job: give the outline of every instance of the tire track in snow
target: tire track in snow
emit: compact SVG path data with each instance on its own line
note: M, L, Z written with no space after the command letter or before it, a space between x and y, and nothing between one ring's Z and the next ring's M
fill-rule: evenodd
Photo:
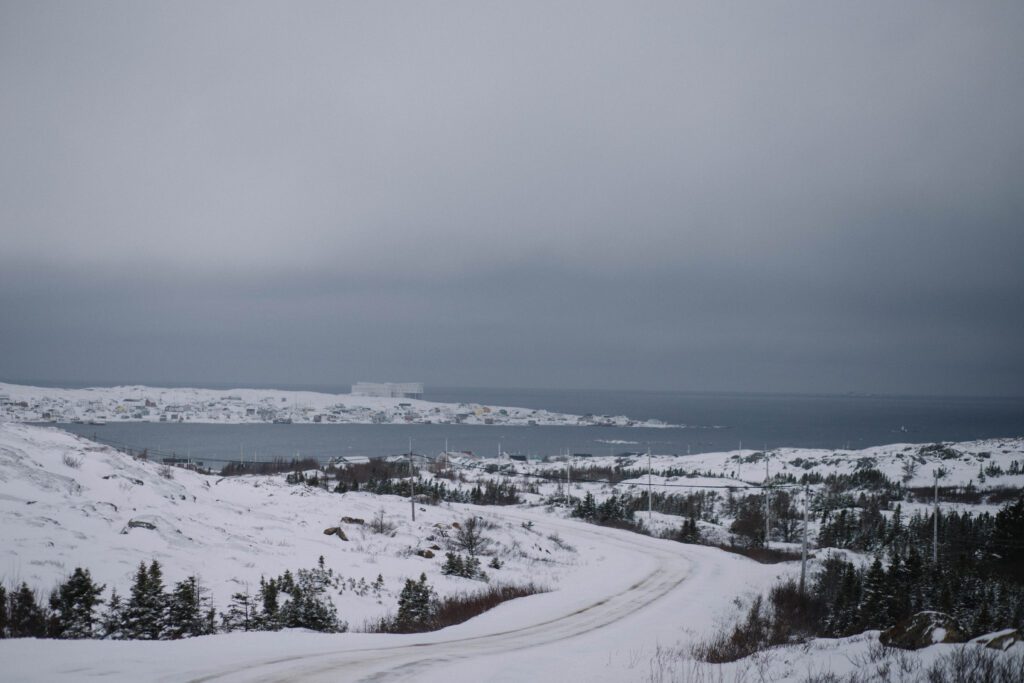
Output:
M519 652L581 637L632 616L673 591L688 577L691 563L662 543L656 543L645 537L542 516L536 516L518 512L504 515L510 518L544 523L548 527L555 526L571 537L588 536L627 553L639 553L656 561L652 569L631 585L565 614L522 627L480 635L380 647L282 657L191 679L191 683L262 683L300 681L362 681L380 683L421 678L425 671L456 662Z

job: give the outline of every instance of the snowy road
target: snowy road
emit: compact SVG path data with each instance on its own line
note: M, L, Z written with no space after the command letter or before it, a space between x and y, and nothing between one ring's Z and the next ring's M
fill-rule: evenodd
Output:
M625 555L642 555L638 562L643 568L640 577L629 585L615 587L614 593L595 596L593 602L562 615L527 626L484 635L447 639L422 639L406 645L299 656L215 673L193 679L197 683L209 681L310 681L365 680L369 681L450 680L452 664L471 666L475 661L494 657L532 659L531 649L559 644L574 648L568 641L617 623L629 617L639 618L649 605L668 596L688 576L690 562L662 547L639 543L639 538L621 537L606 530L592 530L565 524L562 529L577 543L589 537L599 536L602 544L618 549ZM516 670L525 673L522 663L505 662L505 666L515 665ZM530 672L535 680L543 677L543 671Z
M360 681L439 681L466 680L510 681L574 679L585 670L590 680L622 680L630 666L639 666L635 676L642 677L656 642L673 643L672 629L677 639L688 621L705 619L709 595L721 595L721 585L710 591L707 581L722 578L722 564L735 564L719 552L651 539L634 534L518 512L509 515L555 528L572 544L601 550L604 567L595 567L599 576L591 586L580 586L564 595L538 596L517 601L474 620L470 636L465 624L435 634L388 637L402 643L381 647L363 647L258 660L239 667L227 666L190 679L195 682ZM500 628L509 622L521 624L513 628Z
M5 681L129 681L253 683L284 681L439 681L648 681L652 658L658 646L673 646L707 633L730 610L735 595L767 586L777 571L715 549L677 543L551 517L538 511L508 510L501 513L514 523L532 521L541 534L555 533L576 549L581 566L574 570L574 580L556 591L511 601L465 623L429 634L393 635L351 633L321 634L300 631L237 633L175 641L66 641L20 640Z

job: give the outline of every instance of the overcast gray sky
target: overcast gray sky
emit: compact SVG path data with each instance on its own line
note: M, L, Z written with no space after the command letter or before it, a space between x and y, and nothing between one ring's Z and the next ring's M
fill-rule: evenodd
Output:
M421 380L433 385L1024 395L1024 2L600 3L0 2L0 379L20 381L281 384L341 384L356 380Z

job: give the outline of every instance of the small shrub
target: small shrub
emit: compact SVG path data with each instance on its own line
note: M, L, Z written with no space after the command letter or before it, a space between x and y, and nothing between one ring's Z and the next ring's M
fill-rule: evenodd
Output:
M713 543L708 545L710 545L731 553L739 554L754 560L762 564L775 564L783 562L800 560L802 555L798 552L781 549L776 549L761 547L746 547L731 545Z
M165 479L170 480L174 480L174 474L173 467L165 464L160 467L158 471L159 476Z
M372 518L368 524L369 529L375 533L388 536L394 536L397 530L397 526L386 518L385 511L382 507L376 515Z
M955 649L951 652L939 658L926 672L925 679L930 683L958 683L970 681L983 681L987 683L1015 683L1024 680L1024 654L1019 650L1013 653L1000 652L977 646L966 645Z
M446 560L442 568L442 573L446 575L452 575L470 579L476 579L487 580L487 574L482 571L479 559L471 555L464 557L454 553L448 552L446 555Z
M464 521L455 531L454 537L450 541L455 548L465 551L471 556L476 556L485 553L492 543L491 539L483 535L484 524L479 517L471 516Z
M571 545L563 540L557 533L551 533L547 538L551 541L560 549L564 551L573 552L575 551L575 548Z
M63 464L73 469L79 469L82 463L82 458L76 458L69 453L65 453L62 457Z
M472 593L446 597L438 602L435 613L435 628L442 628L463 622L488 610L506 601L547 591L530 583L523 585L492 585Z
M438 600L425 580L425 576L421 574L420 581L407 580L403 594L405 601L400 597L398 615L387 617L367 626L366 631L373 633L406 633L431 631L464 622L506 601L525 596L546 592L546 590L532 583L521 585L490 585L477 591L454 595ZM429 602L425 608L424 596L429 594Z

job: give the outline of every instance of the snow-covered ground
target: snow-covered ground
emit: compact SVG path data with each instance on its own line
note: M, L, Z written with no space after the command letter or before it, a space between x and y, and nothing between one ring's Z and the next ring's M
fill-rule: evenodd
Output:
M101 387L78 389L48 388L0 383L0 421L33 422L98 422L117 421L214 423L231 424L280 422L336 424L428 424L582 426L598 425L628 427L670 427L659 420L639 420L624 416L571 415L539 409L460 403L440 403L414 399L371 397L357 395L265 389L242 389L222 390L136 386Z
M969 484L982 488L1007 487L1024 487L1024 438L1003 438L944 444L895 444L872 447L861 450L843 450L796 448L773 449L765 455L762 451L744 450L689 455L684 458L672 455L652 455L649 466L656 473L675 469L685 473L665 478L654 476L655 484L683 484L694 487L743 487L764 482L767 474L772 478L791 475L798 480L802 474L850 474L866 468L877 469L894 481L900 481L910 487L925 487L934 484L934 471L940 468L945 471L939 486L963 486ZM646 486L649 457L645 455L555 458L545 463L512 463L521 472L557 472L564 477L567 467L578 472L596 468L620 468L642 474L626 482ZM1009 474L1015 460L1021 473ZM906 478L909 462L914 474Z
M872 635L787 648L711 670L689 658L689 646L740 616L746 603L781 577L798 572L798 564L763 565L717 549L673 542L567 519L565 508L547 508L543 501L564 485L561 481L522 477L518 482L536 486L525 505L507 508L449 504L419 506L413 524L408 499L355 492L340 494L284 482L283 476L220 478L138 460L54 428L0 422L0 580L9 586L24 581L45 594L77 566L89 568L95 580L126 593L139 561L160 560L168 584L197 573L222 611L232 593L257 586L261 577L315 565L319 557L343 579L332 599L352 631L394 610L401 584L423 572L441 596L471 590L481 582L441 574L446 534L473 514L484 519L502 568L486 569L492 582L541 584L550 591L506 603L465 623L430 634L386 635L353 632L329 635L296 630L274 633L237 633L163 642L22 640L0 642L4 681L356 680L489 681L801 680L814 671L848 672L868 665ZM772 453L771 472L852 472L868 463L900 479L907 458L919 459L920 485L931 483L931 468L941 465L949 472L944 485L976 479L979 466L995 464L1005 471L1024 456L1024 439L948 444L940 450L899 444L854 453L789 449ZM763 478L764 462L749 451L687 457L652 456L653 486L666 491L672 484L743 489ZM647 457L539 463L501 462L501 470L561 477L588 467L620 466L645 471ZM646 475L611 484L571 480L571 494L604 496L647 488ZM341 523L341 517L371 519L380 513L396 527L394 535L373 533L367 524ZM482 462L453 462L464 477L487 476ZM680 518L656 513L649 524L655 531L677 527ZM911 655L923 666L953 646L935 646ZM988 486L1020 486L1019 474L987 477ZM348 541L323 532L340 525ZM420 557L415 551L436 548L434 558ZM367 588L380 574L384 589Z

